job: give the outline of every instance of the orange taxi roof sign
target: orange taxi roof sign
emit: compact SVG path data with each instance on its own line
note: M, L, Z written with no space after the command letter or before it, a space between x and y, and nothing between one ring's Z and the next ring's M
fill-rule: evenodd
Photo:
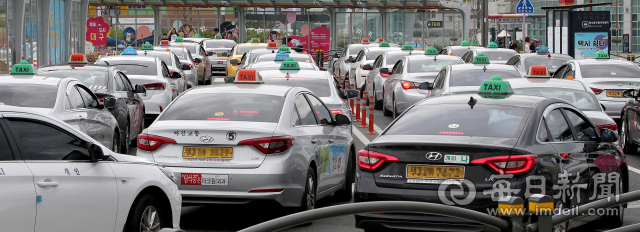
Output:
M87 59L85 55L81 53L76 53L71 55L68 63L71 64L86 64L88 63Z
M238 71L238 75L236 77L235 83L264 83L262 78L259 74L255 69L242 69Z
M535 65L530 67L526 76L526 77L545 78L550 78L548 71L546 66Z
M170 45L168 40L162 40L160 44L160 46L169 46Z
M367 38L363 38L361 43L364 44L369 43L369 39Z
M269 42L267 47L270 48L277 48L277 43L275 42Z
M379 43L385 40L382 38L378 38L374 41L378 43Z

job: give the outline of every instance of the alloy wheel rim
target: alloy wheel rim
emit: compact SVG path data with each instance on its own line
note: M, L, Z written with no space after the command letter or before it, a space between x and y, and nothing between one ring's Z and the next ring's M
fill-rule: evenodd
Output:
M116 152L120 152L120 145L118 139L118 135L116 134L114 134L113 147L113 151Z
M397 116L396 104L395 97L393 99L393 107L392 112L393 110L392 114L393 112L393 118L396 118Z
M307 186L308 184L307 195L307 210L311 210L315 208L315 198L314 185L314 181L312 176L309 176Z
M621 147L624 149L627 142L626 139L627 139L626 132L626 124L625 120L622 120L621 130L620 137L621 137L620 142Z
M157 210L154 206L148 205L143 212L140 223L140 231L146 232L147 231L159 231L160 229L160 222Z

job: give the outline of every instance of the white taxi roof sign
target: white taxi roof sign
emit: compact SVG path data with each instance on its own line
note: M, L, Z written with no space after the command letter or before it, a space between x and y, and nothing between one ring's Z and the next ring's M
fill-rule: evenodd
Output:
M259 74L255 69L243 69L239 70L235 80L234 83L260 83L258 84L264 83L262 78Z

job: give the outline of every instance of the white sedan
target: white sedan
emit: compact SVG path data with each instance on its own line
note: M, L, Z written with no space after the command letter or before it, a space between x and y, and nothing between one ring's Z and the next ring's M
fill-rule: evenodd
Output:
M176 179L171 171L144 159L114 153L87 135L60 120L32 109L0 105L0 197L0 223L3 231L137 231L158 231L164 227L179 228L181 204L181 197L175 184Z

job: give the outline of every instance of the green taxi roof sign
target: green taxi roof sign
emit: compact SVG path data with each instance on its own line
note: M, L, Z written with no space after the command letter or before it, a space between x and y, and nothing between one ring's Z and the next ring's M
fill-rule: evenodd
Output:
M488 48L498 48L498 45L494 42L492 42L488 44L487 47Z
M390 47L389 43L385 41L381 41L383 42L380 42L379 47Z
M438 55L439 53L437 49L432 46L429 47L429 48L425 50L425 55Z
M146 42L146 43L142 45L140 49L143 50L154 50L153 46L148 42Z
M481 53L476 56L475 56L473 60L473 64L490 64L489 59L489 58L485 56Z
M203 37L199 34L194 34L194 36L192 37L197 38L201 38Z
M299 64L292 58L287 58L286 60L281 63L280 70L300 70Z
M174 41L175 42L184 42L184 41L183 37L178 36Z
M484 98L500 99L504 99L509 95L513 94L513 90L510 85L509 81L503 81L500 76L494 75L488 80L483 81L478 92L479 95Z
M19 62L20 63L14 65L11 70L11 74L28 74L33 75L35 74L34 70L34 66L27 61L25 60L23 60Z
M214 36L214 39L222 39L222 36L219 34L218 34Z
M461 46L470 46L470 43L468 41L464 40L461 42Z
M251 43L259 43L260 42L259 38L252 38Z
M413 46L408 43L404 44L401 48L401 50L414 50Z
M477 41L473 40L475 41L472 41L471 46L478 46L478 45Z
M278 48L277 53L283 52L287 53L291 53L291 51L289 47L285 45L282 45L282 46Z
M595 53L594 58L597 59L610 59L609 54L603 50L599 50L599 51Z

